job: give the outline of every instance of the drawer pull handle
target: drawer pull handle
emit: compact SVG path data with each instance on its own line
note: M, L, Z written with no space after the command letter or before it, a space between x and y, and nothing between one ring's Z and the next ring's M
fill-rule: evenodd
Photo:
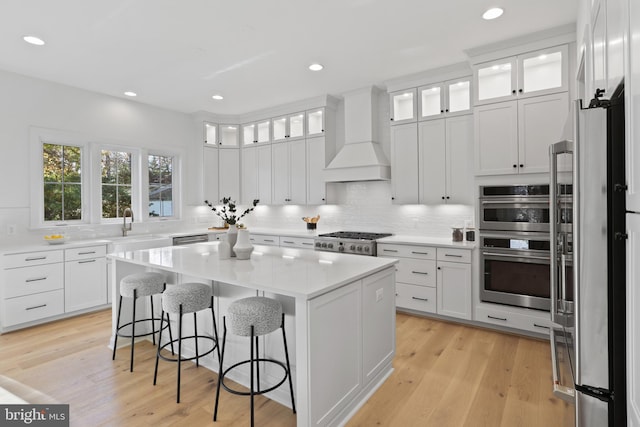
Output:
M46 280L47 278L47 276L43 277L41 277L29 279L26 279L25 282L28 283L33 282Z
M92 259L90 260L78 261L79 264L85 263L89 263L96 262L96 259Z
M42 256L40 257L30 257L25 259L25 261L31 261L44 260L48 258L46 256Z
M428 272L412 271L413 274L419 274L426 275L430 274Z
M270 239L266 239L263 241L268 242L272 242L273 244L274 240Z
M78 255L85 255L94 254L97 252L93 251L88 251L86 252L79 252Z
M293 241L283 241L283 243L291 244L295 244L294 243Z
M445 257L449 257L462 258L462 255L461 255L445 254Z
M430 300L427 298L422 298L413 296L412 299L416 300L425 301L425 302Z
M398 250L388 249L383 249L384 252L398 252Z
M429 252L422 252L413 251L410 253L414 254L423 255L429 255Z
M313 246L313 243L309 242L302 242L303 245L308 245Z
M536 323L533 323L533 326L539 328L541 328L549 330L550 328L548 326L540 325Z
M40 305L31 307L28 307L24 310L30 310L46 307L47 305L48 304L44 304Z
M495 317L496 316L487 315L488 318L491 319L503 321L507 321L507 318Z

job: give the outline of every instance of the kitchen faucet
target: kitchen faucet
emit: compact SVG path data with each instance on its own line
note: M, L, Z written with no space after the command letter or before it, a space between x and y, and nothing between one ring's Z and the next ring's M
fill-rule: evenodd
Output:
M123 237L127 235L127 231L131 231L132 229L132 224L134 221L134 217L132 209L128 207L124 209L123 214L123 220L122 233ZM127 225L126 221L127 213L129 213L131 218L131 221L127 227Z

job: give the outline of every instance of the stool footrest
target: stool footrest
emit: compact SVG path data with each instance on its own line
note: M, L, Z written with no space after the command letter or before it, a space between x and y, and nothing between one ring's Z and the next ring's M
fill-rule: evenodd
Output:
M190 339L204 339L209 340L213 342L212 348L203 353L198 354L188 358L183 358L177 359L182 356L173 357L165 356L159 352L172 344L177 344L179 341L179 339L175 339L166 343L167 344L162 345L157 353L158 357L166 361L173 362L178 362L179 359L181 362L194 360L212 353L216 349L218 345L216 340L214 337L204 336L199 336L191 335L193 336L182 337L182 341Z
M156 322L160 323L161 319L159 318L148 318L146 319L138 319L134 322L137 325L144 322L153 322L153 330L149 332L145 333L136 333L135 337L142 337L154 334L160 332L159 326ZM132 338L132 334L126 334L122 332L123 329L133 324L133 322L129 322L123 325L120 325L116 331L116 335L120 337ZM169 327L168 323L162 327L162 331Z
M260 395L274 390L281 386L288 378L288 372L285 364L279 361L271 359L260 358L252 360L254 363L261 362L273 363L281 367L284 371L284 375L282 379L277 384L270 387L266 389L253 392L253 395ZM248 392L234 390L227 386L224 381L226 379L227 373L233 369L243 365L251 363L251 360L245 360L237 363L224 370L222 374L219 379L220 383L224 389L233 394L245 396L249 396L252 394L249 390Z

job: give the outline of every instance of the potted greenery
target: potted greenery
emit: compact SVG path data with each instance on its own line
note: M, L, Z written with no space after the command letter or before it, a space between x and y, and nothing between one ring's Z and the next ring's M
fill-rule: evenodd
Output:
M227 240L231 249L231 256L235 256L233 249L237 239L237 229L238 221L254 210L255 206L259 203L259 199L254 199L251 207L245 209L242 213L238 214L236 201L232 200L229 196L222 199L222 206L216 206L205 199L205 204L210 207L212 211L226 223L229 227L227 234Z

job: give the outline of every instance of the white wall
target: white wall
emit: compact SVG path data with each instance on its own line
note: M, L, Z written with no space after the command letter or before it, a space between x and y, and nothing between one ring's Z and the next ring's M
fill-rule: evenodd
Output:
M101 141L137 147L160 149L172 149L181 148L186 154L196 141L194 121L191 116L145 105L141 103L104 95L7 72L0 71L0 153L2 160L0 171L1 194L0 199L0 235L2 240L8 237L6 231L8 224L17 226L17 238L28 232L30 206L29 127L48 128L86 136L93 141ZM199 159L187 156L184 170L192 171ZM193 179L185 173L184 188L188 189Z

